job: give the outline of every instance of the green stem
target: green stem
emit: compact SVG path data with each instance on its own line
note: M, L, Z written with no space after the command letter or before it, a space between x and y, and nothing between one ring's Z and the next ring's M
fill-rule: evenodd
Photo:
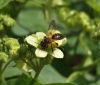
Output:
M85 33L83 32L82 31L79 37L79 39L80 43L87 53L88 56L92 56L92 52L91 51L84 41Z
M3 74L3 72L4 72L6 68L12 60L10 60L10 62L9 60L3 68L2 69L2 64L4 63L0 63L0 83L4 81L5 81Z
M0 83L4 82L5 80L3 75L1 71L0 73Z
M41 71L44 66L44 64L36 73L34 77L34 79L35 81L38 77Z
M0 72L2 69L2 64L4 63L0 63Z
M16 11L13 13L12 12L13 16L12 14L13 18L17 18L17 16L18 16L20 12L24 7L27 2L28 1L30 0L26 0L22 3L19 2L19 4L17 0L14 0L14 3L12 5L12 10Z
M3 73L8 65L9 65L12 60L10 60L10 62L9 60L1 71Z
M44 5L45 4L42 5L44 12L44 17L47 22L49 20L51 11L52 3L53 0L48 0L46 4Z
M91 68L95 67L99 62L100 64L100 59L98 59L94 61L94 63L88 66L81 68L73 70L75 71L84 71Z
M38 77L40 73L40 71L36 72L36 73L34 77L34 79L35 81Z
M4 81L4 79L2 71L2 67L3 63L1 61L0 66L0 83Z
M32 60L33 59L29 59L29 60L32 65L34 71L36 72L37 68Z

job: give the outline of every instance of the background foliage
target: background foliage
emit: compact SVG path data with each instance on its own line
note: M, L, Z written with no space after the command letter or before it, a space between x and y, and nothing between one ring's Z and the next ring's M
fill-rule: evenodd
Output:
M4 76L6 80L6 82L1 84L0 85L33 85L30 83L34 82L34 85L45 85L43 84L50 85L100 85L100 56L99 58L100 52L100 42L99 44L100 36L99 31L100 11L100 0L0 0L0 14L7 14L14 19L16 23L15 24L13 28L9 30L8 35L10 37L12 37L18 39L20 43L23 43L23 38L28 35L32 33L39 32L37 31L47 32L49 24L52 19L55 19L57 23L58 30L59 30L66 36L68 40L66 45L62 51L63 51L65 55L63 59L54 59L50 66L49 65L45 66L39 76L38 80L40 83L34 81L33 82L31 78L27 78L22 72L15 67L13 67L15 62L11 62L4 72ZM34 72L32 72L33 77L34 76Z

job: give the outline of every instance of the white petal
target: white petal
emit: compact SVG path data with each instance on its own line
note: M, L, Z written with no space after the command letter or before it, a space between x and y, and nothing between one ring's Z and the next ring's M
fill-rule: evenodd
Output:
M42 50L38 48L37 48L35 52L36 56L42 58L46 57L48 53L47 51Z
M64 56L63 52L57 48L55 48L52 50L54 51L50 53L53 57L58 58L63 58Z
M38 40L36 36L29 36L24 39L28 42L27 43L35 47L39 46L38 45Z
M43 40L44 36L46 36L46 34L42 32L37 32L36 35L38 38L38 40Z
M55 40L55 41L58 45L58 47L64 46L67 42L67 38L64 38L60 40Z

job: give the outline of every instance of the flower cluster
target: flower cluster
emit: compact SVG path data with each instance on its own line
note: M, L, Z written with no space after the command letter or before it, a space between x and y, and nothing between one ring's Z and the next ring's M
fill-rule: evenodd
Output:
M15 23L15 21L9 15L3 15L3 14L0 14L0 32L3 31L4 29L7 28L8 29L9 27L13 27ZM6 28L5 26L7 26ZM7 28L8 27L8 28Z

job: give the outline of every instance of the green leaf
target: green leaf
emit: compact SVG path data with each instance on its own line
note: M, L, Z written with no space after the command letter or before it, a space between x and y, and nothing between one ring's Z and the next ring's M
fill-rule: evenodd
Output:
M29 78L25 75L23 75L25 74L21 75L15 84L16 85L76 85L78 84L70 83L58 83L46 84L42 84L36 81L33 80L35 79Z
M66 78L59 74L51 65L48 65L44 67L41 72L38 78L39 82L44 84L51 83L65 83L66 79ZM20 76L21 72L18 68L13 67L11 67L15 65L13 62L11 63L10 64L6 69L4 72L4 76L7 78L16 77L16 76ZM34 78L34 72L33 70L32 75Z
M77 42L77 38L78 40L77 36L72 36L68 38L68 40L67 44L72 48L74 48Z
M67 78L67 82L71 82L76 83L79 85L89 85L94 79L94 77L88 74L86 74L82 72L74 72Z
M50 84L45 84L48 85L77 85L79 84L69 83L54 83Z
M78 54L87 55L86 51L84 49L80 43L77 45L76 52Z
M14 79L10 80L6 82L0 83L0 85L15 85L15 83L17 79Z
M65 80L66 82L66 78L61 75L50 65L46 65L46 67L45 65L41 72L38 78L39 82L44 84L51 83L66 83ZM32 73L33 78L34 77L34 73Z
M93 56L86 56L85 59L84 59L82 64L81 67L84 68L86 67L94 64L92 57Z
M95 10L99 12L100 12L100 0L86 0L86 3L90 6Z
M89 85L96 85L98 84L92 83Z
M67 38L68 40L67 40L67 48L65 50L67 50L68 53L67 53L67 56L69 54L70 56L74 55L75 51L76 50L75 47L76 47L76 43L77 43L78 37L75 35L75 36L71 36ZM68 49L68 50L67 49Z
M100 85L100 77L99 79L94 82L93 82L90 84L88 85Z
M77 85L79 84L71 83L56 83L46 84L42 84L36 81L35 82L33 78L29 78L25 75L23 74L17 79L13 79L3 83L0 83L0 85Z
M42 11L41 8L30 6L31 7L34 9L29 9L28 5L26 8L27 9L25 9L19 13L19 15L16 22L17 22L15 26L16 27L14 27L11 29L14 34L20 36L25 36L30 33L39 32L46 32L48 29L49 24L46 24L48 23L44 20L44 16Z
M11 62L7 67L5 71L4 72L4 77L7 78L15 77L20 75L21 73L21 72L18 68L14 67L12 67L16 64L13 62Z
M43 85L38 82L33 80L33 78L28 78L26 75L22 74L18 79L15 84L16 85Z
M16 85L76 85L78 84L70 83L56 83L46 84L42 84L36 81L32 78L28 78L26 75L22 74L18 79L15 84Z
M0 9L7 5L9 2L14 1L12 0L0 0Z
M98 70L96 70L98 75L100 75L100 64L99 62L96 69Z
M100 79L95 83L98 85L100 85Z

